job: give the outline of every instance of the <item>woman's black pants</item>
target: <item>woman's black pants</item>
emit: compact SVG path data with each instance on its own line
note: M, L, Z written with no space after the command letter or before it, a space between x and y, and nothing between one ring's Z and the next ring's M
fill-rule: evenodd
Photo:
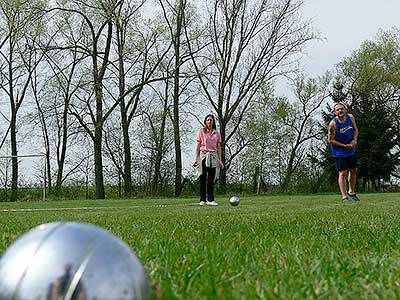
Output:
M210 168L206 167L205 163L205 159L203 159L202 162L202 173L200 176L200 201L206 201L206 194L207 196L207 201L214 201L214 181L216 172L216 168Z

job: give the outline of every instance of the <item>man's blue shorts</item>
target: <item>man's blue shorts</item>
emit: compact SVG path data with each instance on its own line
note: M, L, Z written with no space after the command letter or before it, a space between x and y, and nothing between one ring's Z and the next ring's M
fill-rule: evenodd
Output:
M346 170L353 169L357 168L357 159L356 154L353 155L347 157L335 158L334 158L337 172L338 171L342 171Z

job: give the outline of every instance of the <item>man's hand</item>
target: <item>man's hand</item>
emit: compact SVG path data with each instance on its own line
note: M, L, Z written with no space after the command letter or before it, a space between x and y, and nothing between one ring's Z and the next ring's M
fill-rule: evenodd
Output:
M345 143L344 148L348 149L352 149L356 147L356 142L355 144L353 140L350 144L346 144Z

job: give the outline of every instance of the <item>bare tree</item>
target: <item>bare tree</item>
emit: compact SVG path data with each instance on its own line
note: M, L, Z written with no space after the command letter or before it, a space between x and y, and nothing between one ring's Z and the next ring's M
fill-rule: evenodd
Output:
M117 55L117 63L112 63L116 78L118 78L118 82L119 96L115 97L115 101L119 102L121 119L121 126L123 134L124 156L124 167L121 171L124 179L124 192L127 197L131 196L133 191L132 186L132 165L131 144L129 130L131 124L133 120L138 114L137 110L138 108L140 96L145 85L151 82L167 80L165 79L169 77L168 73L166 76L159 73L160 66L169 52L172 45L170 41L165 42L163 28L155 22L144 21L137 16L139 6L131 6L128 1L126 5L119 7L115 18L116 34L115 44ZM138 87L128 94L128 85Z
M46 51L46 70L48 70L47 80L41 102L42 110L46 111L46 118L55 127L53 140L56 154L56 163L57 163L55 188L57 194L59 194L62 184L76 167L74 165L71 170L67 171L65 169L69 141L71 136L75 135L79 131L76 127L69 113L71 101L79 88L85 84L86 76L84 70L80 65L83 65L84 60L88 58L88 54L82 51L80 47L85 37L84 27L85 23L74 15L70 15L66 12L62 13L58 13L55 18L50 19L57 35L52 47ZM64 45L68 45L66 50Z
M320 107L330 96L329 86L331 82L331 77L328 73L318 79L306 79L304 75L299 75L293 82L296 100L292 105L288 104L289 108L286 115L282 119L285 126L287 126L293 134L290 150L287 160L287 166L285 172L284 179L281 188L285 192L290 184L292 175L296 168L302 160L304 151L307 151L307 142L318 137L320 133L316 116L319 112Z
M40 81L38 74L35 69L33 76L31 78L31 87L33 95L36 105L38 113L38 120L34 119L33 122L36 123L40 123L42 131L42 136L45 148L46 165L47 175L46 173L47 181L45 183L51 191L52 186L51 173L50 150L50 141L47 123L46 120L46 115L40 103L40 89L38 81ZM35 115L36 118L36 114Z
M158 195L162 190L163 177L162 174L162 164L171 148L174 141L172 138L171 126L168 126L168 122L170 97L169 81L166 81L153 89L154 93L151 93L155 100L150 102L151 109L148 108L143 111L146 126L148 129L148 133L143 136L147 138L142 143L144 144L144 148L150 150L151 156L151 161L154 161L154 170L151 185L151 192Z
M69 8L63 7L56 7L49 11L62 11L76 14L82 18L86 25L87 35L83 43L79 43L78 48L91 58L90 69L92 76L92 88L88 88L84 91L85 95L80 97L82 106L78 107L74 105L70 105L70 112L75 116L92 140L94 149L95 173L96 199L105 199L103 171L103 159L102 155L103 129L104 123L107 118L118 105L117 102L107 108L104 97L104 82L107 69L109 63L113 33L113 20L116 10L123 4L122 0L118 1L100 2L89 3L85 1L73 1ZM70 48L70 45L65 48Z
M107 125L105 129L104 138L106 148L105 157L111 160L112 164L109 168L109 177L117 178L118 188L118 193L119 197L122 197L122 177L124 174L124 146L123 142L122 133L119 120L110 120Z
M282 119L287 113L289 103L286 98L275 95L274 86L273 84L262 85L257 92L256 97L253 102L247 113L247 118L243 120L243 124L236 135L237 144L247 142L248 146L243 151L238 154L239 159L232 162L232 167L228 175L229 179L240 174L247 174L253 185L253 191L259 193L274 186L283 184L283 176L286 164L286 156L289 151L289 145L293 137L288 127L283 125ZM244 167L238 168L240 164ZM235 171L240 173L236 175Z
M289 0L279 1L261 0L257 1L247 0L232 0L228 1L212 0L210 4L210 8L207 15L209 21L205 29L208 34L209 47L200 48L208 42L199 42L190 44L192 59L204 96L216 114L219 122L222 141L222 159L226 169L221 175L221 184L224 188L226 184L226 172L229 168L233 158L247 146L246 141L239 147L230 146L233 142L235 136L258 89L264 84L293 70L295 66L295 55L299 53L305 44L316 37L310 30L309 24L301 21L299 11L302 5L302 1ZM227 153L227 148L233 149L232 153ZM186 32L188 40L190 34Z
M42 57L35 57L37 40L42 33L44 26L42 16L42 12L47 3L44 1L24 1L16 5L16 3L2 0L0 3L0 9L1 19L4 20L2 30L6 33L0 49L0 55L2 60L1 77L3 81L0 87L7 96L9 100L10 106L9 130L11 143L12 167L11 191L11 201L17 200L18 176L18 158L17 127L18 113L26 97L33 73L40 62Z
M183 33L183 29L185 25L185 18L184 16L187 5L187 0L181 0L173 1L176 3L171 3L171 1L160 1L159 2L163 10L166 21L168 25L170 34L174 47L174 70L173 75L174 79L173 96L173 109L172 120L174 131L175 157L175 196L180 196L182 189L182 161L180 129L180 114L179 110L180 104L179 98L180 94L180 69L183 62L181 55L181 38ZM168 9L172 11L172 21L168 13Z

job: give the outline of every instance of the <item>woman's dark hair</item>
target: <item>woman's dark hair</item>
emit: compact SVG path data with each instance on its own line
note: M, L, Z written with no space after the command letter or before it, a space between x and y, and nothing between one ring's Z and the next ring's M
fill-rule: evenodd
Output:
M205 117L204 122L205 127L207 126L206 123L207 118L211 117L213 120L213 129L216 129L216 124L214 115L210 114L209 114Z

